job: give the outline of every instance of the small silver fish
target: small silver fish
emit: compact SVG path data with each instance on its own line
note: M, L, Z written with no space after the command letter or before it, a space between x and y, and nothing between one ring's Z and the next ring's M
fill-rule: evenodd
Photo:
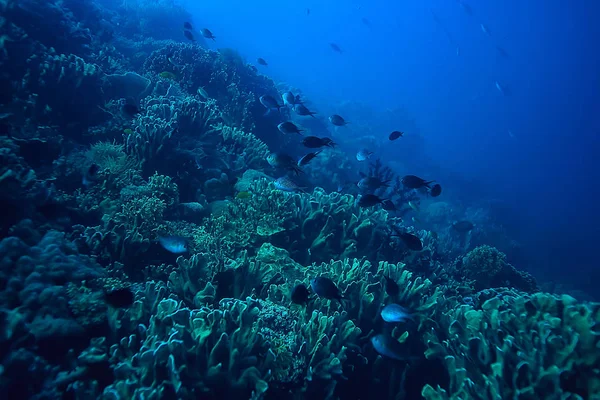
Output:
M204 88L205 87L199 87L197 91L199 95L203 97L204 99L208 100L210 98L207 92Z
M284 191L292 192L301 191L299 192L304 192L303 188L299 187L295 182L286 177L279 177L274 183L276 189Z
M409 313L407 309L397 304L391 303L393 304L389 304L382 309L381 314L382 319L386 322L393 323L397 323L404 322L408 320L414 320L412 314Z
M357 152L356 157L357 160L362 162L370 158L373 153L374 155L374 153L366 149L362 149Z

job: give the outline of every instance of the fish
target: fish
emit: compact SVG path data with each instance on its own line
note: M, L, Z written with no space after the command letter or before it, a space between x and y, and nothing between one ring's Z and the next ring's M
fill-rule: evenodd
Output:
M197 91L199 95L205 99L209 100L209 96L207 92L204 88L205 87L199 87Z
M435 181L426 181L423 179L419 177L412 175L407 175L403 177L402 177L401 181L405 187L412 189L418 189L424 187L425 187L429 188L429 184Z
M279 177L274 183L275 188L279 190L290 192L301 192L305 193L305 192L304 188L299 187L295 182L286 177Z
M338 126L343 126L349 123L343 119L340 115L334 114L329 117L329 120L333 125Z
M390 180L382 181L378 177L372 176L366 176L359 180L357 184L360 190L367 191L374 191L382 187L389 187Z
M257 57L257 63L264 66L268 66L268 63L263 58L259 57L258 59Z
M291 293L291 299L292 303L302 305L306 304L309 301L310 293L307 287L303 284L299 284L292 288Z
M269 165L275 168L280 168L287 169L293 171L297 175L303 171L299 168L295 159L290 156L286 154L280 153L270 153L267 157L267 161Z
M339 45L338 45L335 43L329 43L330 46L332 50L338 53L342 54L343 52Z
M335 144L332 139L326 137L322 138L314 136L307 136L303 138L302 143L305 147L311 148L330 147L335 147Z
M501 85L498 81L495 81L495 86L500 93L504 96L506 96L506 94L505 87Z
M184 36L189 40L193 42L195 42L196 41L192 32L188 30L184 30Z
M284 105L293 107L296 104L301 104L300 95L295 95L291 92L286 92L282 94L282 98L284 103Z
M371 28L371 24L369 20L365 17L363 17L362 19L361 17L361 22L366 26L370 28Z
M306 8L306 14L307 16L310 15L311 11L309 8Z
M382 318L385 322L392 323L397 323L404 322L408 320L413 320L413 316L403 307L397 304L392 303L385 306L382 310L380 314Z
M408 204L413 210L418 212L420 211L419 208L418 204L412 201L409 201Z
M371 337L371 342L376 352L382 356L399 361L406 361L416 359L419 357L405 355L406 351L403 346L400 342L389 335L379 334Z
M300 158L300 159L298 162L298 166L301 167L306 165L320 153L323 151L321 149L320 151L314 152L309 153Z
M506 59L510 58L510 57L507 51L502 47L498 45L497 44L496 49L497 51L500 56Z
M164 79L175 80L177 79L177 76L173 73L169 71L164 71L160 73L159 72L159 76Z
M509 129L508 132L509 137L514 139L515 137L515 136L512 131L512 130Z
M317 118L313 115L317 113L315 112L310 111L307 107L302 104L297 103L297 104L294 105L294 110L298 115L305 116L311 116L315 118Z
M441 193L442 192L442 188L440 184L434 184L430 189L430 190L429 194L433 197L438 197Z
M161 236L158 240L159 244L166 250L174 254L182 254L187 252L187 242L185 238L178 236Z
M419 218L418 220L418 218L413 216L411 219L413 222L414 223L419 223L421 222Z
M357 160L363 162L361 161L365 161L370 158L372 154L375 154L373 152L366 149L362 149L357 152L356 157Z
M87 168L87 169L84 174L82 180L82 184L87 187L94 183L97 179L97 176L100 170L100 168L97 164L93 163Z
M457 2L462 9L463 9L466 14L470 15L474 14L473 13L471 6L460 0L457 0Z
M123 103L122 109L123 113L124 113L129 116L132 117L140 113L140 111L138 107L134 104L129 103L125 103L124 105Z
M185 30L191 30L189 31L193 30L193 28L191 24L192 23L187 22L184 22L183 26Z
M488 36L491 37L491 34L488 27L485 24L481 23L480 26L483 33Z
M123 131L125 135L130 135L134 133L134 131L133 130L129 128L125 128Z
M277 125L278 130L284 134L296 133L302 135L301 132L304 130L299 129L294 123L287 121L289 122L283 122Z
M167 56L167 59L169 63L173 65L176 69L179 69L183 67L183 65L179 64L178 64L174 61L174 57L173 53L169 53Z
M250 192L246 191L241 191L237 193L236 196L237 199L247 199L252 197L252 195Z
M252 72L257 73L258 71L257 67L253 65L248 65L248 67Z
M265 115L269 114L272 109L276 109L279 111L283 106L279 105L277 101L272 96L268 95L262 95L259 99L261 103L267 110L266 114Z
M384 274L385 282L385 289L386 293L390 296L396 296L399 294L400 290L399 285L389 276L385 276Z
M320 297L331 300L337 300L341 302L343 297L339 289L335 283L331 279L324 277L318 277L311 279L310 284L313 291L316 294Z
M214 42L216 38L210 30L206 28L202 28L201 31L202 36L208 39L212 39Z
M378 204L382 204L383 200L377 196L373 194L365 194L360 196L357 203L359 207L366 208L374 206Z
M130 287L121 288L104 291L104 298L107 304L115 308L126 308L131 306L135 300L135 296Z
M403 136L404 133L400 131L392 131L394 132L390 133L389 138L390 141L393 141Z
M389 199L385 199L382 203L382 208L387 211L391 211L393 212L397 210L397 209L393 201Z
M420 238L415 235L405 232L406 233L399 232L397 235L405 244L410 250L415 251L419 251L423 250L423 245Z
M455 222L452 226L455 230L461 233L466 233L474 229L474 224L471 222L466 220L462 220L462 221Z

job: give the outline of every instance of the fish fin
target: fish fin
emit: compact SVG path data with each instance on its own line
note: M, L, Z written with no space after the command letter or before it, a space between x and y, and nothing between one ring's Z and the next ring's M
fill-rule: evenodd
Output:
M430 181L424 182L424 186L425 186L430 189L431 189L429 185L431 185L429 184L436 182L434 180Z

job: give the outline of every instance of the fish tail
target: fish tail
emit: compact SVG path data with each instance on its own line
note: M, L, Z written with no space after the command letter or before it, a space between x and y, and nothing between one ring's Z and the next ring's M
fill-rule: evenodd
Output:
M424 182L424 186L425 186L430 189L431 189L429 185L432 183L436 182L432 180L433 181L430 181Z

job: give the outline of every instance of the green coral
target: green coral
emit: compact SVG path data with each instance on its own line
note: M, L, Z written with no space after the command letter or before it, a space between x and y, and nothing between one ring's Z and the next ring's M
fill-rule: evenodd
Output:
M558 399L563 398L595 398L600 396L600 372L597 368L597 361L600 357L600 337L596 329L600 321L600 304L581 304L567 295L559 296L540 293L529 295L513 291L486 300L478 310L466 304L452 306L438 317L439 328L426 332L425 340L428 344L427 357L443 359L451 378L449 388L425 386L422 393L426 399L460 399L484 396L491 399L520 398Z
M516 270L515 268L506 261L506 255L495 248L487 245L483 245L475 248L466 255L458 268L458 272L468 280L472 280L476 291L487 288L506 286L512 287L529 292L537 291L537 285L534 278L526 272Z

